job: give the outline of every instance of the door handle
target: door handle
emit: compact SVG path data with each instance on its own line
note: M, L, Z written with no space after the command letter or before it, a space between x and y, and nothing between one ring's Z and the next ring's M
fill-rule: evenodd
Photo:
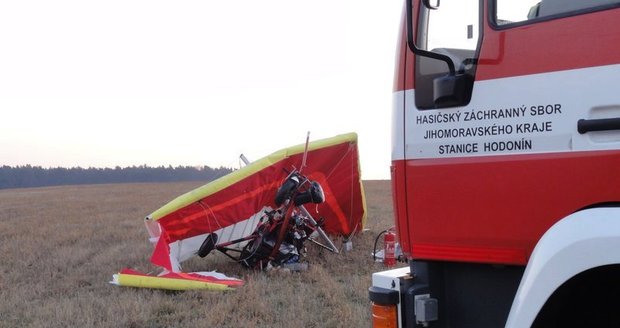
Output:
M620 118L607 118L603 119L580 119L577 123L577 129L580 134L584 134L588 132L599 131L620 130Z

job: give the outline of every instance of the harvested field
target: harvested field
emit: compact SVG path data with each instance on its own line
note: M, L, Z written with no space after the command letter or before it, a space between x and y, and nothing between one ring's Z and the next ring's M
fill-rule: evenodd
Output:
M368 212L367 230L353 239L353 251L335 255L308 243L309 270L301 273L259 272L248 270L218 254L202 259L197 258L183 264L186 271L205 271L216 270L245 280L245 286L231 292L190 291L176 292L118 287L107 284L113 274L126 266L147 272L155 270L148 260L152 250L142 218L173 198L200 185L195 183L129 184L74 186L5 190L0 191L0 327L291 327L366 327L370 325L369 303L367 294L372 272L383 269L381 265L373 263L370 255L376 234L392 225L392 205L389 181L365 181Z

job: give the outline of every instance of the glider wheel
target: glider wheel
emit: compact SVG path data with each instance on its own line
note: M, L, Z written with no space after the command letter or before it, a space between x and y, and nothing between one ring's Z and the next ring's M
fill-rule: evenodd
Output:
M197 255L203 258L206 256L214 249L218 239L218 235L214 233L210 234L209 234L203 242L199 249L197 253Z

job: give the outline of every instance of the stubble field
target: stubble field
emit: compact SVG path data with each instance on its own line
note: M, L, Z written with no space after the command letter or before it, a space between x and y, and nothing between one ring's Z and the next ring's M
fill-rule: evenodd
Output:
M175 197L200 185L200 183L124 184L54 187L0 191L0 327L367 327L371 324L367 294L372 272L383 269L370 256L376 234L392 225L392 206L389 181L364 181L368 210L367 230L353 239L353 251L334 255L308 243L309 270L299 273L271 272L257 272L245 269L223 256L210 255L204 259L197 258L184 263L184 271L209 271L213 270L244 279L246 285L232 292L191 291L177 292L119 287L108 284L113 274L127 266L147 273L156 269L148 260L152 250L142 218Z

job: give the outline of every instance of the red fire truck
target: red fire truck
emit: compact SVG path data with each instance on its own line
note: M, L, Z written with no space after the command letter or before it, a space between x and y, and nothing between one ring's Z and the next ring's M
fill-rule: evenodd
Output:
M620 327L620 0L405 0L393 95L392 182L396 226L400 245L409 262L406 268L374 273L369 291L375 327Z

